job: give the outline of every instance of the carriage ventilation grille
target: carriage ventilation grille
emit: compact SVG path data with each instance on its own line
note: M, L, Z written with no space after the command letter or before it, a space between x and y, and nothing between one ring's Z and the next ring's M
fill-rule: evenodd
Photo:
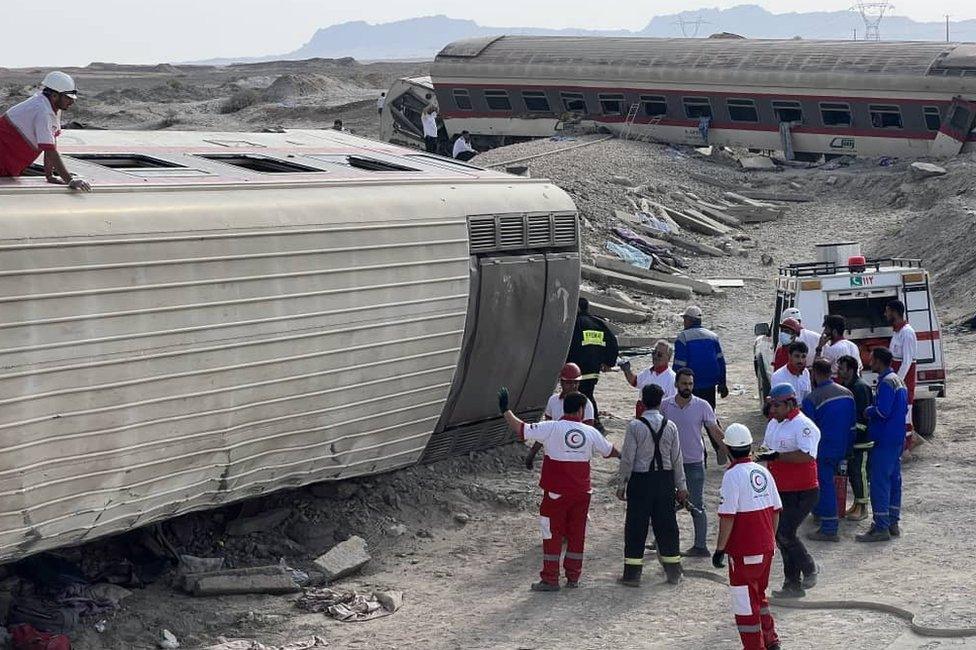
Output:
M469 222L469 233L470 249L472 253L479 253L504 250L575 246L577 242L577 218L575 214L509 215L472 217Z
M430 463L450 457L490 448L509 443L515 441L515 436L508 428L504 420L500 419L489 420L489 421L452 428L433 435L421 459L421 463ZM542 415L541 411L518 414L527 421L537 421Z

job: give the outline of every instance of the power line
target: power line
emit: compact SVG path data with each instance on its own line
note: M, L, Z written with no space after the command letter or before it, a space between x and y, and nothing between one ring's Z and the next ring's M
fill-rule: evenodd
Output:
M697 38L702 26L710 24L709 22L704 20L700 15L695 17L693 20L685 18L685 15L679 15L673 24L678 25L680 28L682 33L685 38Z
M894 9L894 5L887 2L871 2L860 0L850 10L857 11L861 16L865 25L865 31L864 40L872 40L877 41L881 40L880 35L880 25L883 19L888 12Z

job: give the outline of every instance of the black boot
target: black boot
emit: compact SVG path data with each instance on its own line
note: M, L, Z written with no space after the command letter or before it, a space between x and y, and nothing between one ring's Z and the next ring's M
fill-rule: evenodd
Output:
M794 582L786 580L781 590L776 590L772 591L772 595L777 598L800 598L807 594L799 582Z
M889 535L893 538L900 537L900 529L898 523L892 523L889 527Z
M672 585L677 584L682 580L682 567L680 563L664 563L663 567L667 578L667 582Z
M622 577L617 580L619 584L629 587L639 587L641 582L642 566L638 565L625 564Z
M858 535L854 538L858 542L863 542L868 543L875 542L890 541L891 537L889 529L879 529L873 524L866 533Z

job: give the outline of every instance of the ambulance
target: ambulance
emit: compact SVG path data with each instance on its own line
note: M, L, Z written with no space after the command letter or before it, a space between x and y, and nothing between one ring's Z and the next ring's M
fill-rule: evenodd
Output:
M764 400L770 389L775 343L778 339L781 314L785 309L796 307L801 311L804 327L819 332L826 315L842 315L847 321L847 337L858 346L865 369L863 379L874 386L878 377L868 369L871 348L889 345L893 330L884 317L885 304L898 298L906 305L906 318L916 331L918 340L917 381L912 418L915 431L926 437L933 435L936 424L936 399L946 395L946 374L939 320L933 303L929 276L920 259L896 258L865 259L861 254L859 244L855 242L816 244L817 261L791 264L780 268L776 283L775 309L771 321L755 325L754 363L760 400Z

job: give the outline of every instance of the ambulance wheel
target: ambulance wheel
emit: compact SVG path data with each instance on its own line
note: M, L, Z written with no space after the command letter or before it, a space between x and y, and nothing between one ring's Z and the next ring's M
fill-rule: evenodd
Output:
M916 400L912 406L912 419L915 432L925 438L929 438L935 433L937 417L936 399L930 399Z

